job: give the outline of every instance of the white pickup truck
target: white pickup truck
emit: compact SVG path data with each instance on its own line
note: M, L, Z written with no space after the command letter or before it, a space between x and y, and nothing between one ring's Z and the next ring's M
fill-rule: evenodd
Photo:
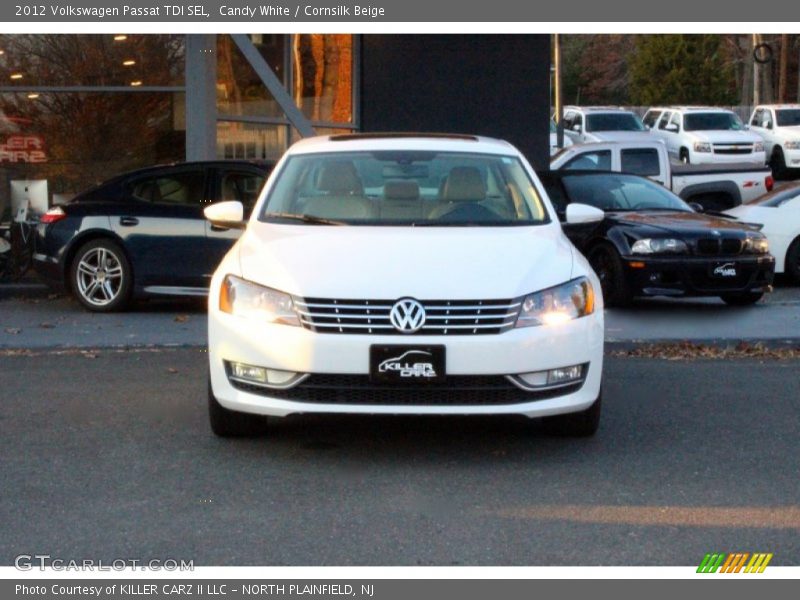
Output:
M550 160L550 170L597 170L623 172L645 176L663 185L687 202L699 204L706 210L720 211L737 206L772 190L774 182L770 168L750 164L690 165L679 165L671 163L664 144L658 140L637 142L610 142L574 145L559 152Z

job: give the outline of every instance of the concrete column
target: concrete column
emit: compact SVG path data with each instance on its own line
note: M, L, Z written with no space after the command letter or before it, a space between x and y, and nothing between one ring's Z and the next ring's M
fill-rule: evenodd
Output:
M216 158L216 81L217 73L216 34L187 34L186 39L186 51L185 68L186 90L185 96L186 108L186 161L205 160L212 160Z

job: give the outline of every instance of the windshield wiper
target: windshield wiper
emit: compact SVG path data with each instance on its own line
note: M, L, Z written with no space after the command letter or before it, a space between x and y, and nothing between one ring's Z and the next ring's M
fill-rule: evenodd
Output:
M264 218L271 219L282 219L298 221L306 224L321 225L348 225L344 221L328 219L311 215L279 212L280 213L267 213Z

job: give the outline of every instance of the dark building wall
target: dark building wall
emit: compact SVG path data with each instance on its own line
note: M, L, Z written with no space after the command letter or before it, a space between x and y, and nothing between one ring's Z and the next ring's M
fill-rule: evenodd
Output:
M550 35L487 35L362 35L361 104L361 130L366 131L417 131L479 134L505 139L519 148L536 168L546 168L549 155L549 119Z

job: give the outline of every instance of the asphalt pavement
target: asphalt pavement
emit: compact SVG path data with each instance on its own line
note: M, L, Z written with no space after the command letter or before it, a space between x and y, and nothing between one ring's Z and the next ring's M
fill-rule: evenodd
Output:
M523 418L293 417L278 423L262 438L223 441L212 436L206 421L205 352L196 348L93 352L46 350L33 356L4 351L0 360L0 427L0 564L10 565L17 554L45 553L65 559L185 559L208 565L697 565L706 552L773 552L775 565L800 564L800 455L797 451L800 386L797 361L714 360L674 361L609 357L605 373L604 415L598 436L584 441L551 437Z

